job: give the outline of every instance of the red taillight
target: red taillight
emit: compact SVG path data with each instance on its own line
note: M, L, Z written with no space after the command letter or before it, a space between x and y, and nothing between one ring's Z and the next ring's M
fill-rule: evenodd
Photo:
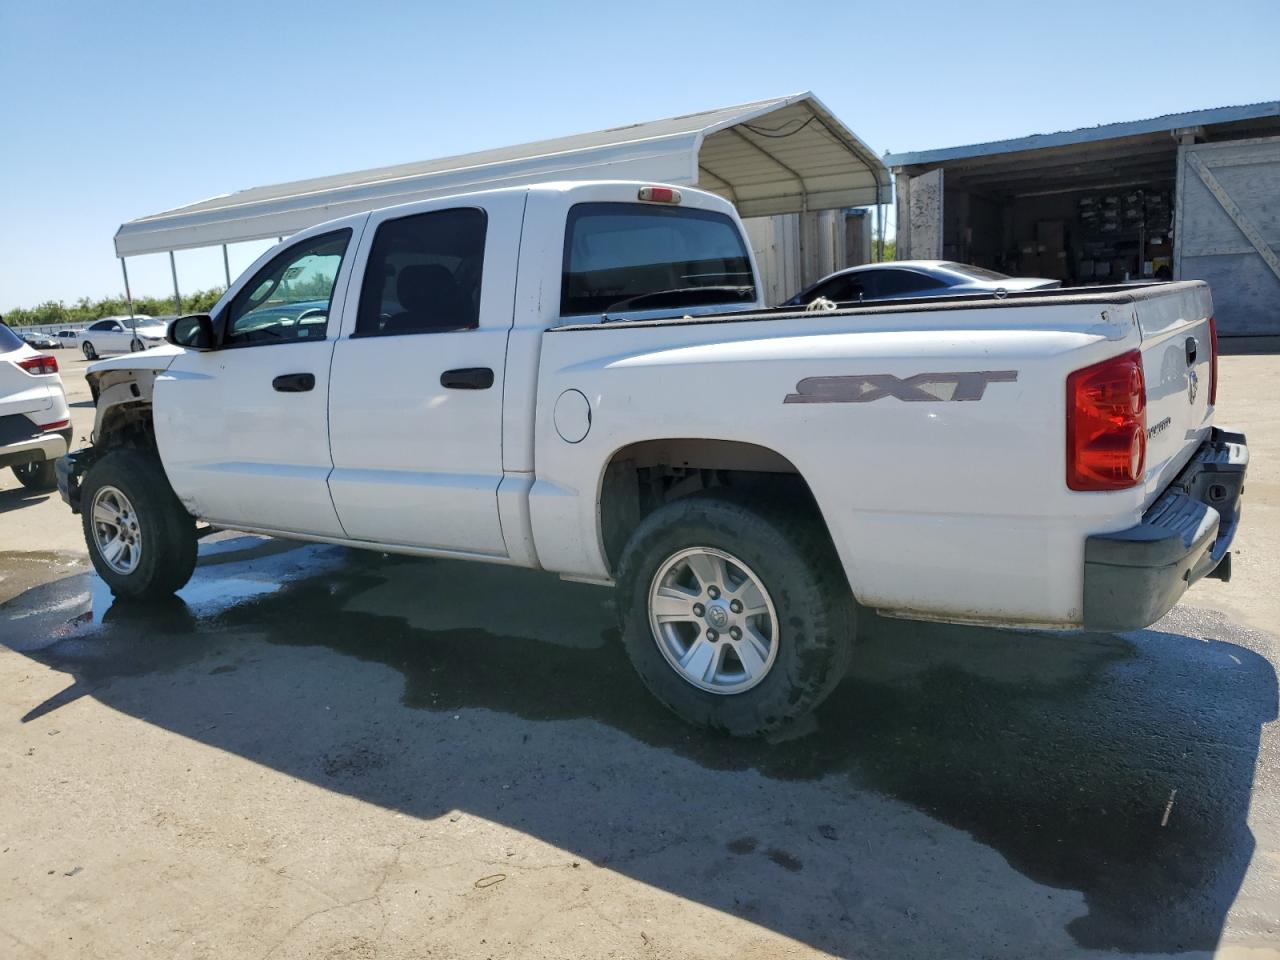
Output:
M652 186L641 187L638 193L638 198L642 201L673 204L679 204L682 199L680 191L672 187Z
M1209 317L1209 323L1211 346L1211 363L1209 393L1209 404L1212 406L1216 405L1216 395L1218 383L1218 360L1219 354L1218 337L1215 317Z
M44 431L52 431L66 428L70 426L70 421L65 419L46 424L40 425L40 429Z
M1146 424L1146 396L1141 354L1136 350L1071 373L1067 378L1066 417L1067 449L1067 485L1071 490L1094 491L1125 489L1142 483L1145 470Z
M58 368L56 358L49 355L39 355L24 360L16 361L18 366L32 375L38 375L57 374Z

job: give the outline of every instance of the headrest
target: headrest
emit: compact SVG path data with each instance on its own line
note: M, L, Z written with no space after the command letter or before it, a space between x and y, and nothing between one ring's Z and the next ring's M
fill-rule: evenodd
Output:
M421 312L432 308L451 307L458 296L458 288L453 276L447 269L439 265L412 265L401 268L397 281L397 300L406 311Z

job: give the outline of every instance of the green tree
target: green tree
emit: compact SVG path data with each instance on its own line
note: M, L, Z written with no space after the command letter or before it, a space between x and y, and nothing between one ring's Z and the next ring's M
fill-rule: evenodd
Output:
M13 309L4 314L4 320L12 327L36 325L78 324L92 321L104 316L129 314L128 300L122 295L94 300L82 296L69 306L61 301L47 301L34 307ZM183 297L183 313L207 313L221 296L226 288L216 287L194 292ZM174 311L173 298L135 297L133 301L133 313L155 316L171 315Z

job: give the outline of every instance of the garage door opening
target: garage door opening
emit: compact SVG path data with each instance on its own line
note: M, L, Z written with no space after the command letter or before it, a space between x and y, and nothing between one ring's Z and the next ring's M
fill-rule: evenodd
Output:
M1280 102L1222 108L998 142L886 156L897 180L898 258L955 260L1019 277L1045 277L1073 287L1171 279L1207 279L1212 285L1222 333L1280 333L1280 215Z

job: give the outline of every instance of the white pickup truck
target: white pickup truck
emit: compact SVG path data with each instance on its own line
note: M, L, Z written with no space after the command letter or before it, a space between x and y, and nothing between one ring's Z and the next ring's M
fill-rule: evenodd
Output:
M303 231L261 257L208 314L174 321L165 346L89 368L98 413L92 445L60 462L62 495L80 512L93 564L118 597L152 597L180 589L194 570L197 518L222 527L399 553L471 559L555 571L566 577L616 585L626 650L648 687L684 719L734 734L752 735L784 725L821 701L841 678L853 643L856 603L894 616L996 625L1112 629L1140 628L1160 618L1199 576L1226 577L1248 455L1243 436L1212 427L1218 365L1209 289L1201 282L896 301L832 311L765 310L754 264L732 205L702 191L632 183L555 183L446 197L349 217Z

